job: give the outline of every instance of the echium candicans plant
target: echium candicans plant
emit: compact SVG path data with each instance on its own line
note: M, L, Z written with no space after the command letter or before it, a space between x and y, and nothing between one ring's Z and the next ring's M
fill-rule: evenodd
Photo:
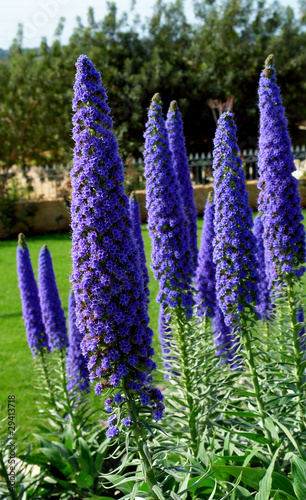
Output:
M147 297L147 303L149 306L149 299L150 291L148 287L149 281L149 275L146 262L146 257L144 248L144 244L142 236L141 227L140 211L139 204L136 197L135 193L132 193L130 197L130 213L132 225L132 232L139 254L140 263L143 282L145 293Z
M255 309L258 299L256 248L256 240L252 230L253 223L251 210L248 203L248 196L245 183L245 177L238 151L236 128L232 113L226 112L221 115L218 121L216 133L214 140L213 164L214 174L214 193L215 213L214 222L215 232L213 258L216 266L216 293L218 303L224 315L226 325L233 327L233 333L238 334L243 347L242 352L251 377L263 431L272 451L272 439L266 427L266 416L263 396L254 355L254 348L252 344L252 324L258 316Z
M232 113L226 112L219 118L214 143L213 161L214 177L214 197L215 209L214 224L215 232L213 258L216 268L216 293L218 302L223 312L226 324L234 326L238 323L243 313L254 312L254 303L258 303L257 268L255 253L256 239L252 232L252 212L248 203L248 195L245 184L245 177L238 151L236 132L236 126L234 122Z
M57 349L65 351L68 343L66 320L58 290L55 277L52 260L49 250L45 244L41 249L39 254L38 271L39 295L43 321L51 350Z
M188 427L193 451L197 453L197 433L195 417L194 399L192 395L194 382L192 368L196 363L191 359L192 353L192 341L190 333L191 321L193 301L191 283L193 273L192 254L190 250L188 225L184 210L176 173L173 166L166 127L163 116L161 100L159 94L155 94L150 105L144 136L145 140L144 155L146 186L146 204L148 216L148 227L152 245L152 267L155 279L159 281L159 293L156 300L161 303L166 323L169 319L173 335L173 340L167 335L165 342L170 344L174 342L175 354L179 353L179 360L181 372L180 382L185 396L185 404L183 408L187 408ZM166 361L171 365L172 354Z
M302 221L301 202L298 187L298 181L292 174L295 169L291 147L291 143L287 129L287 122L276 77L275 69L272 64L273 57L271 54L266 60L264 69L260 76L259 93L260 128L258 162L259 172L259 182L258 186L260 190L258 204L264 228L264 242L268 265L270 284L284 284L285 293L288 299L292 330L292 338L296 371L295 379L298 398L298 409L300 429L304 429L303 420L304 422L302 402L305 396L303 385L302 353L299 334L301 327L297 319L297 304L300 298L299 281L305 270L305 231Z
M88 359L82 354L80 345L82 337L76 325L75 302L74 296L72 292L70 292L68 300L68 313L69 335L69 345L67 351L66 363L67 381L67 388L69 393L85 392L89 392L89 375L87 365Z
M140 412L146 411L147 424L149 411L155 420L161 419L164 408L160 391L148 383L148 373L156 368L152 358L154 351L151 345L153 333L148 325L147 302L136 245L132 233L129 202L123 188L124 174L116 140L111 128L113 124L105 90L102 85L101 76L87 56L81 54L76 63L77 72L74 87L73 112L73 138L75 142L73 165L71 172L73 190L71 207L72 225L72 249L73 271L71 279L76 302L77 325L83 338L81 345L83 355L88 356L88 368L91 381L95 381L95 391L98 395L106 388L111 388L111 396L106 400L105 409L113 414L109 418L108 438L114 437L125 427L131 427L144 466L146 481L150 490L158 485L151 467L145 437L146 430L139 419ZM115 407L120 406L120 419ZM157 498L156 493L151 493L153 498Z
M18 284L20 291L23 317L29 346L34 357L39 353L48 352L50 351L48 340L42 319L42 315L38 292L38 289L34 274L29 251L26 241L25 236L21 233L18 238L17 255L17 266Z
M192 262L190 249L188 223L184 211L177 178L172 162L167 132L162 112L162 105L159 94L155 94L152 100L148 115L148 120L146 124L144 154L146 185L146 204L148 215L148 228L152 243L152 267L155 279L159 280L159 293L156 300L166 307L175 308L180 305L188 318L192 315L193 300L191 291L192 269Z
M64 394L68 410L69 419L74 427L73 415L67 388L66 369L66 351L68 344L68 340L66 320L59 293L56 282L51 255L49 249L44 244L39 253L38 266L38 281L39 295L43 321L51 350L56 354L59 354L59 361L63 394Z
M195 295L195 299L197 310L197 316L206 318L203 320L206 323L207 318L212 318L213 334L216 351L216 355L221 357L227 361L230 361L230 353L232 345L232 327L225 325L223 314L217 302L215 289L216 283L216 272L215 265L213 261L213 243L215 235L214 226L214 215L215 209L213 197L213 193L209 192L205 207L200 249L198 259L198 265L194 281Z
M24 234L20 233L18 238L17 257L17 271L24 322L27 336L28 343L34 357L39 357L41 364L44 377L53 407L57 407L53 393L53 388L47 354L51 351L48 338L43 321L38 289L34 274L29 251Z
M302 223L303 217L301 210L301 201L298 189L298 180L291 174L296 170L291 149L291 143L287 129L287 122L276 77L275 69L272 65L272 55L266 59L265 67L260 76L259 92L260 129L258 158L259 180L258 186L259 190L258 209L262 213L261 217L264 229L264 242L267 256L269 277L271 281L291 276L301 277L305 271L304 263L305 259L305 231Z
M272 311L271 290L269 284L268 272L267 267L267 260L265 255L265 251L263 237L263 226L261 218L259 214L254 218L254 225L253 232L256 238L256 255L258 266L257 270L258 274L258 279L259 301L257 307L257 311L261 320L270 320Z
M190 177L190 172L183 131L183 122L180 110L176 101L172 101L167 114L166 127L168 134L169 143L173 164L177 177L184 210L187 220L189 232L189 239L190 249L192 256L192 264L193 272L195 272L197 265L198 250L197 245L197 211L194 200L193 189Z
M215 278L215 265L213 261L213 241L215 233L214 232L214 207L213 194L209 193L206 203L204 212L202 233L201 236L201 243L198 258L198 264L194 281L195 295L195 299L197 310L197 315L201 317L207 317L211 318L215 315L216 305Z

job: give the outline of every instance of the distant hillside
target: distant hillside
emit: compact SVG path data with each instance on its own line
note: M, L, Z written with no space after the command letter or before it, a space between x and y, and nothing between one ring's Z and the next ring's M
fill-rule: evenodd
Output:
M6 50L0 48L0 60L6 59L8 57L9 53L9 52L10 51Z

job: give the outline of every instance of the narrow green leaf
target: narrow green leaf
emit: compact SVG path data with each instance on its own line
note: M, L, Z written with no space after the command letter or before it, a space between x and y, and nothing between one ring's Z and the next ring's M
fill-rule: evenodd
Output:
M247 490L243 487L239 485L237 487L237 493L238 495L237 500L252 499L254 498L252 494Z
M234 434L237 434L245 437L251 440L252 441L262 444L267 444L269 443L268 439L263 436L260 435L255 433L241 432L236 432L235 430Z
M262 479L259 484L259 488L258 492L255 497L255 500L269 500L272 486L272 475L274 468L276 459L279 452L279 448L278 448L273 457L270 465L268 468L266 473Z
M237 479L236 482L233 487L226 495L221 498L221 500L225 500L231 496L229 495L233 495L232 494L237 488L239 483L240 483L242 475L242 471L241 473Z
M82 471L81 471L75 475L76 482L79 487L87 489L91 488L94 482L94 480L91 476L87 474Z
M150 425L143 419L139 419L139 423L140 421L141 423L148 431L151 435L153 435L153 431L152 430L151 425Z
M298 500L306 500L306 462L298 457L292 453L291 460L291 468L293 483L293 487L296 494Z
M237 393L242 395L244 396L251 397L255 397L257 396L256 393L248 391L241 389L236 389L236 391Z
M172 491L170 494L171 498L174 500L182 500L181 496L177 495L176 493Z
M215 493L217 488L218 483L216 479L215 478L215 483L213 491L212 491L211 495L210 495L208 500L213 500L214 498Z
M283 424L278 421L272 416L271 417L276 423L284 432L295 448L303 458L305 458L306 456L305 452L301 450L300 446L298 444L288 429Z
M161 489L156 485L154 485L152 489L157 496L160 500L165 500L165 498L163 494ZM180 498L179 500L181 500Z
M131 493L133 488L134 483L135 481L139 481L139 477L135 476L131 477L132 476L128 477L125 478L119 475L115 474L104 474L103 477L104 478L125 494Z
M256 455L258 451L262 450L262 448L256 447L247 455L247 456L244 461L243 464L244 467L248 467L246 466L251 462L252 458Z
M131 493L130 500L135 500L136 495L138 491L138 483L135 483L135 484Z
M150 452L148 447L147 444L144 443L142 447L143 447L143 450L150 465L151 468L152 466L152 461Z
M279 436L276 428L274 424L273 425L273 421L270 416L265 419L265 425L266 429L270 432L271 435L275 442L279 440Z
M255 468L249 467L231 466L225 465L220 465L214 469L216 474L218 471L223 472L230 474L236 478L238 478L242 471L242 480L244 484L253 488L258 491L259 487L259 483L266 473L266 469ZM286 477L278 473L273 472L272 477L272 489L282 491L288 494L289 498L296 499L294 492L292 484L290 480Z
M226 411L225 414L226 417L233 416L239 416L245 418L249 418L247 417L254 418L258 418L259 414L254 412L246 411Z
M199 479L195 480L191 480L192 484L187 488L186 489L179 492L180 496L181 495L190 490L212 476L218 469L214 469L216 470L208 470L206 473L199 477ZM189 480L189 482L188 485L190 482ZM194 479L196 479L195 477Z
M183 483L182 483L180 488L183 490L184 490L188 487L188 483L190 479L190 473L187 473L184 479ZM186 498L186 493L185 495L184 493L182 498L186 499L184 498Z

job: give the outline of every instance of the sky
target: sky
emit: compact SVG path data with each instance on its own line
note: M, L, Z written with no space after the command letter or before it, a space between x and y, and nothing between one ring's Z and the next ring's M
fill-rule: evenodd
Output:
M88 7L92 6L95 11L95 16L96 20L102 19L106 13L107 0L0 0L0 48L5 49L9 48L16 33L19 22L24 25L24 46L29 48L39 46L42 36L47 36L48 43L52 43L55 29L61 16L66 18L65 28L62 35L62 43L66 43L76 24L75 18L79 15L86 24ZM155 0L136 0L135 13L138 13L143 21L152 14ZM131 12L131 0L116 0L119 14L124 11ZM185 12L190 21L195 19L193 18L192 0L185 0ZM298 10L298 0L280 0L283 5L291 5L294 9Z

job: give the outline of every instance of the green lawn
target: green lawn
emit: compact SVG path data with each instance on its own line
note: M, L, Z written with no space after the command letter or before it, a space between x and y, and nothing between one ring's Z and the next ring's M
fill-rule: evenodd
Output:
M25 331L23 323L19 290L17 285L16 264L16 249L17 241L0 241L0 275L2 279L2 287L0 287L0 331L1 339L0 362L0 415L6 416L7 396L12 394L16 395L17 407L17 421L20 437L34 427L33 420L37 413L33 388L33 359L27 343ZM27 239L35 274L37 277L37 265L39 252L43 244L47 244L52 256L55 273L63 308L67 314L69 288L70 290L69 278L71 267L70 251L71 247L70 233L33 237ZM151 326L155 334L154 345L158 359L160 351L157 331L159 306L155 300L158 290L158 284L154 279L150 269L150 282L151 300L149 313L151 320ZM147 228L144 223L142 227L146 254L148 262L150 261L151 245ZM202 226L202 220L199 219L199 236Z

